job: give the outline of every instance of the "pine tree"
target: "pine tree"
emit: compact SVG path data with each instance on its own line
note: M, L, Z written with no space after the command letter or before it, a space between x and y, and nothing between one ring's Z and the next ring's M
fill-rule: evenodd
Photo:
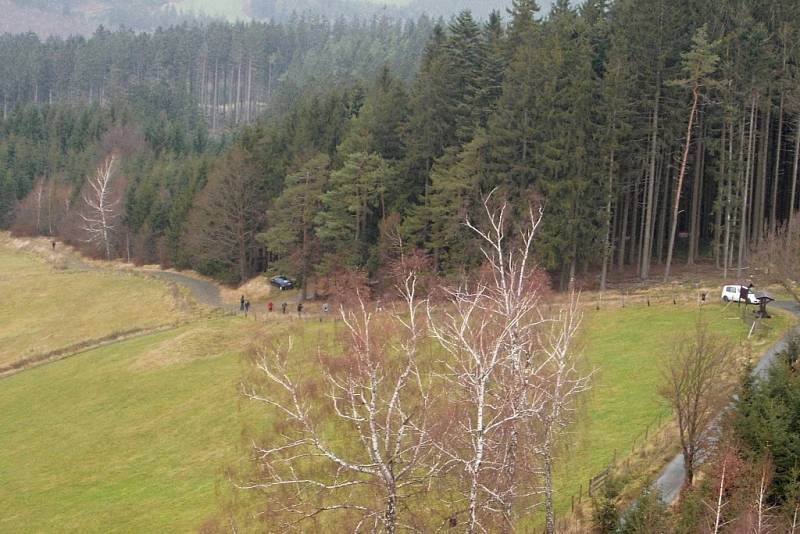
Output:
M322 154L312 158L296 172L286 177L281 195L275 199L273 205L266 213L267 230L258 236L259 242L265 245L268 251L279 258L279 266L289 269L298 276L305 297L308 280L312 273L312 265L320 256L320 245L316 235L316 215L322 207L322 196L328 182L330 161L327 155Z
M676 84L690 88L692 93L692 101L682 159L676 187L676 195L674 204L664 279L668 281L670 274L670 269L674 247L678 221L678 216L683 182L685 175L695 122L703 90L707 91L713 83L712 79L717 70L720 57L713 52L714 45L708 41L708 36L706 26L699 29L694 36L691 50L683 56L683 62L686 78L675 82Z
M384 218L386 213L384 196L386 188L387 164L379 155L357 152L344 156L344 166L331 174L329 186L320 199L322 210L315 216L316 233L323 249L332 261L352 267L362 267L365 263L369 247L377 238L378 221Z

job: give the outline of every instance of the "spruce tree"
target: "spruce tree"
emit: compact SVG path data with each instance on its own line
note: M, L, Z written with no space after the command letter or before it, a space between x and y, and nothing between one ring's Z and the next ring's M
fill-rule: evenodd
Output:
M541 110L537 115L541 121L538 125L541 139L534 153L534 172L538 179L537 190L542 194L546 212L539 249L550 268L562 268L562 283L575 276L578 262L591 262L602 255L600 232L603 209L599 170L600 154L594 141L598 133L598 116L595 105L602 99L592 62L593 57L588 28L566 0L559 0L553 8L549 27L546 32L544 49L550 66L547 71L541 73L538 87Z
M385 194L388 169L386 162L378 155L357 152L344 156L344 167L331 173L330 182L326 192L320 196L322 210L315 216L316 234L330 261L356 268L364 266L370 246L377 238L378 221L385 217Z
M483 28L483 38L485 51L484 64L481 69L478 84L479 89L475 104L480 127L486 128L489 118L496 108L497 103L502 93L504 74L507 64L505 54L505 32L499 12L494 11Z
M267 230L258 236L258 240L264 245L271 254L278 258L278 266L289 271L286 275L294 275L298 277L305 296L308 278L313 274L312 264L320 258L320 245L316 233L316 215L322 207L322 196L328 182L330 161L327 155L321 154L311 158L297 171L286 177L281 195L275 199L272 206L266 213Z
M458 146L462 146L471 140L475 130L486 113L481 105L481 95L483 91L480 81L485 81L485 70L487 58L486 44L479 25L468 11L462 11L449 26L450 35L446 47L446 53L452 86L449 97L455 117L455 131Z

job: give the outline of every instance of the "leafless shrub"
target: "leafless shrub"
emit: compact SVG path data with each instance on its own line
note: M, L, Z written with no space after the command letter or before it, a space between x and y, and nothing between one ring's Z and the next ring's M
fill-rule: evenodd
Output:
M769 231L760 246L755 257L764 271L769 281L780 285L800 303L800 295L797 291L797 285L800 280L800 217L794 217L788 222L774 231Z

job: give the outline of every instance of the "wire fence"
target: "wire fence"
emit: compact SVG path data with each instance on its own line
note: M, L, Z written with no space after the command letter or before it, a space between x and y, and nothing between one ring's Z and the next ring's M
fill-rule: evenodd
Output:
M570 512L557 520L556 531L560 533L578 533L586 532L590 527L586 518L580 517L576 513L587 499L589 501L601 495L609 478L622 469L628 469L635 454L653 446L658 450L667 438L662 432L666 425L672 418L672 413L664 411L650 421L644 429L634 437L629 447L614 450L612 456L604 467L588 478L585 482L580 484L577 493L570 494ZM652 440L657 437L656 442Z

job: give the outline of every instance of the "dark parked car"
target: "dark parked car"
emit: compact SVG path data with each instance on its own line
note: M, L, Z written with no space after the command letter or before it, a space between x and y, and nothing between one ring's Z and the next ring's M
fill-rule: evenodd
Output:
M294 283L286 277L282 276L277 276L271 279L271 284L276 287L282 291L285 290L289 290L294 288Z

